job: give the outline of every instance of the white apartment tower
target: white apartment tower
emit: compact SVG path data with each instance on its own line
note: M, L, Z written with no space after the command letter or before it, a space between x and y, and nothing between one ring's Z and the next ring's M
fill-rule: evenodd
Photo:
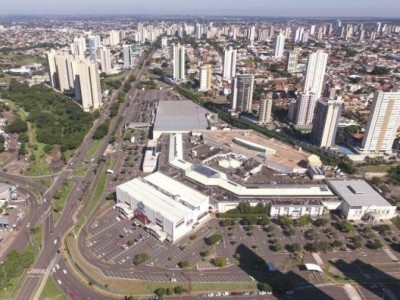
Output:
M318 100L316 106L314 115L313 124L311 135L311 139L313 143L319 147L328 149L335 145L335 141L339 122L341 114L343 103L340 96L336 100L328 99L324 99Z
M133 64L132 55L132 46L130 45L123 45L123 68L125 69L129 69L131 68Z
M164 36L164 37L161 38L161 46L162 48L166 48L168 45L168 38Z
M316 52L310 54L308 58L306 75L304 87L304 92L306 93L311 92L315 94L316 98L320 98L321 97L326 69L328 59L328 55L325 51L321 50L317 50Z
M288 56L287 67L287 71L290 73L295 73L297 72L298 58L299 60L300 50L297 48L296 47L293 51L289 51Z
M97 50L100 46L101 48L101 41L100 36L96 35L92 36L90 36L88 37L88 41L90 56L90 60L95 61L97 60Z
M282 32L276 37L275 50L274 56L276 59L280 59L283 57L285 41L286 37Z
M201 24L197 23L196 22L195 29L195 35L197 40L200 40L202 36L203 32L203 29Z
M296 29L294 37L294 42L297 43L301 42L303 38L304 31L304 27L300 27Z
M173 49L173 79L176 81L184 81L185 79L185 47L182 45L178 44L174 44L172 45Z
M112 30L111 32L110 30L109 41L110 46L115 46L119 44L120 42L120 32L115 30Z
M299 96L297 103L297 112L296 117L295 124L301 126L306 126L311 125L313 120L315 107L317 100L315 93L309 92L305 93L301 93Z
M227 81L228 81L235 77L236 75L236 66L237 52L236 48L235 51L232 47L228 47L230 48L224 50L224 56L223 75L223 79Z
M96 62L91 61L87 60L74 60L72 64L73 68L74 75L75 81L75 98L81 102L82 106L85 111L90 111L94 109L99 109L102 103L101 101L102 99L100 82L100 78L98 70L98 66Z
M390 92L376 92L370 111L370 113L364 137L362 141L361 147L364 153L379 154L390 153L395 139L400 120L400 92L397 86Z
M247 112L251 111L253 97L254 83L254 75L246 74L239 74L233 79L232 90L233 92L231 102L231 109L240 112Z
M85 58L86 44L86 39L83 37L78 37L77 39L76 37L71 45L71 52L73 55L82 59Z
M205 65L200 67L200 73L199 78L200 84L199 91L207 91L211 88L212 76L212 69L211 65Z
M254 42L255 36L255 26L251 26L248 30L248 40L252 43Z
M56 62L56 57L57 53L55 49L51 49L47 54L48 67L50 83L53 88L59 88L59 84L58 80Z
M99 55L101 68L101 72L108 73L110 73L112 69L111 60L111 54L110 49L106 48L108 47L103 46L103 47L98 48Z
M72 66L73 57L68 53L64 52L61 52L56 55L55 59L57 72L58 84L58 89L62 92L70 92L74 90L74 82Z
M272 93L268 93L267 96L261 99L259 111L259 120L260 124L272 123L272 108L273 102Z

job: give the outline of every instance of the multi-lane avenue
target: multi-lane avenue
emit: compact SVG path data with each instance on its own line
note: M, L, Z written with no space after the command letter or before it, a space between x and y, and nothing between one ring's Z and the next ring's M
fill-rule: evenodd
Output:
M82 163L85 159L86 152L91 147L93 132L109 114L109 109L117 100L118 93L130 75L134 73L133 69L127 76L122 84L120 89L114 93L107 108L103 110L101 116L97 119L81 145L76 151L62 172L58 175L50 189L46 191L40 190L47 201L43 202L41 209L44 217L44 244L40 254L32 269L36 270L36 274L29 275L23 283L17 295L16 299L23 300L30 299L41 281L52 260L56 257L61 244L60 238L73 226L74 222L73 216L77 213L78 208L81 207L79 200L84 192L86 186L94 181L95 177L100 175L95 171L100 167L98 163L107 147L113 132L125 123L117 121L120 117L125 120L126 114L131 111L126 109L128 101L132 102L135 101L136 92L135 88L132 88L125 102L120 108L117 115L112 120L108 134L103 141L96 156L91 163L84 178L74 178L75 184L66 202L60 218L55 225L53 221L52 210L50 209L52 196L68 178L72 174L74 166ZM67 288L75 291L79 295L79 299L111 299L95 292L85 283L71 276L72 272L69 272L68 278L64 292L68 292ZM140 78L143 73L145 62L141 68L136 78ZM60 258L59 263L67 272L68 268ZM55 278L60 275L55 271L52 275ZM20 179L16 175L16 182ZM37 188L32 184L30 184L32 188Z

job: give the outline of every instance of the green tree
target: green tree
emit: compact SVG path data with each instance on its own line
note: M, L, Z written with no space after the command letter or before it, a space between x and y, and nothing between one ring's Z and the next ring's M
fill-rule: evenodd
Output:
M214 245L221 241L222 237L222 235L218 234L213 234L213 235L206 239L206 243L209 245Z
M163 299L166 294L166 289L164 288L159 288L155 290L154 293L161 299Z
M226 258L224 257L215 257L212 261L213 264L218 267L222 267L226 266L227 262Z
M318 218L318 219L314 221L314 225L318 227L324 227L330 222L326 219L322 218Z
M293 220L285 216L279 216L278 221L281 226L292 226L293 224Z
M337 224L339 229L343 232L352 232L354 231L354 227L353 226L350 222L346 220L343 220L341 221Z
M371 248L375 250L378 249L382 248L383 246L382 242L378 239L374 239L372 243L370 245Z
M257 286L260 291L272 292L272 290L271 286L267 283L261 283L257 285Z
M308 216L300 216L298 220L297 218L297 224L302 227L309 225L311 222L311 218Z
M188 268L190 264L189 265L189 261L185 260L180 262L179 261L178 266L181 268Z

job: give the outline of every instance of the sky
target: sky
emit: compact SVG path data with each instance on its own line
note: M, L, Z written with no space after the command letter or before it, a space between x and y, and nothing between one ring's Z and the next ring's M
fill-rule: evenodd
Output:
M251 16L265 16L272 17L276 16L301 17L313 16L318 17L333 17L338 16L347 17L392 17L399 18L400 0L0 0L1 6L0 15L62 14L99 15L117 14L132 15L139 14L162 15L220 15Z

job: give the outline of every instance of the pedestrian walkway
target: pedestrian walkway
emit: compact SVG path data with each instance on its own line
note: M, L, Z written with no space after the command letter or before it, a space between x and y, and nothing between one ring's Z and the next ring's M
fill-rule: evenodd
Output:
M345 284L344 287L344 289L346 293L350 300L362 300L362 299L357 291L353 286L349 284Z

